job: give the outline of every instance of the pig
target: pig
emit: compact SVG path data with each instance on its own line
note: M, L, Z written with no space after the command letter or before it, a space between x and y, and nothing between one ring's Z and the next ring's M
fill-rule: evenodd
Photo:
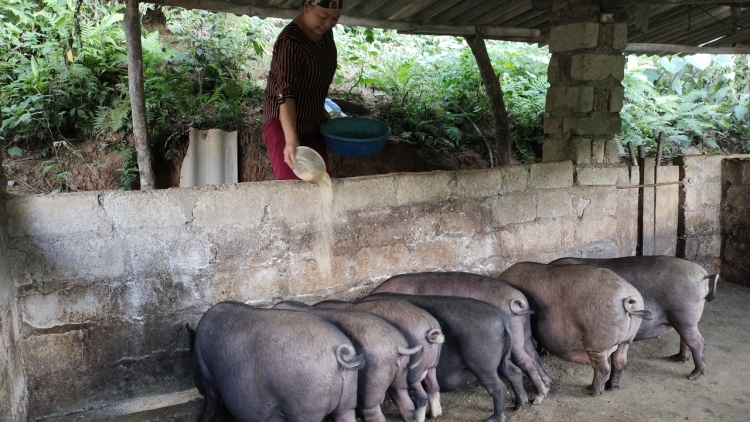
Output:
M318 308L300 302L289 301L276 304L273 308L293 310L315 314L333 323L352 340L356 351L364 356L368 364L359 372L356 411L363 422L386 422L380 406L387 393L391 396L405 422L415 422L417 417L415 407L408 393L407 373L411 356L422 351L422 346L409 349L407 340L395 327L376 315L361 311L353 310Z
M550 263L555 265L568 264L591 264L610 269L631 283L642 294L645 304L645 309L651 312L653 319L643 320L634 340L637 341L659 337L674 328L680 334L680 351L669 358L685 363L692 353L695 368L686 378L695 380L705 373L706 367L704 351L705 341L698 329L698 323L702 315L704 303L712 301L715 297L718 274L709 274L698 264L686 260L668 256L632 256L608 259L562 258Z
M442 412L439 400L439 390L437 385L435 372L440 354L441 346L444 341L444 336L438 322L432 315L420 308L405 301L383 300L377 300L355 303L333 300L327 300L313 305L317 307L348 309L353 309L372 313L384 319L399 329L409 343L409 347L423 346L421 355L412 355L412 361L407 375L409 395L414 403L418 422L424 422L426 415L426 410L429 402L432 419L440 416ZM421 383L426 379L428 394Z
M373 290L373 293L388 292L410 294L467 297L487 302L503 310L509 318L511 332L513 336L512 362L523 370L530 380L535 389L533 404L540 404L548 392L552 380L542 367L540 358L532 342L530 319L531 312L526 297L517 289L497 279L467 272L423 272L397 275L386 280ZM525 390L515 398L526 404L528 400Z
M600 395L606 386L612 389L621 389L622 373L626 365L628 348L634 339L643 318L650 318L650 313L644 309L644 301L637 289L612 271L602 268L588 265L566 266L549 265L531 262L521 262L513 265L503 272L500 279L519 289L528 299L534 314L531 321L533 335L541 347L564 360L592 365L594 377L591 385L585 390L592 395Z
M200 422L213 421L221 399L231 414L241 422L270 421L322 421L329 415L335 422L357 422L355 414L358 372L366 364L363 355L357 355L351 341L331 323L313 314L255 308L240 302L222 302L213 306L202 316L192 339L193 367L195 385L206 400Z
M442 347L436 373L436 383L442 391L455 390L478 379L493 399L494 412L486 421L493 422L504 420L506 388L498 373L509 381L516 395L516 409L520 408L522 392L524 392L522 371L512 363L510 357L513 339L506 314L496 307L488 303L469 298L442 296L429 296L387 293L377 293L363 297L357 303L375 300L400 300L409 302L427 311L437 319L445 335L445 342Z

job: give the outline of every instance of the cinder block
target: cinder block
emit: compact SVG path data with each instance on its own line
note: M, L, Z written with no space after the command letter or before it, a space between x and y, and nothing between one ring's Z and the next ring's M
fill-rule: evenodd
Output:
M563 120L549 117L545 117L544 121L544 125L543 129L545 134L555 135L556 136L562 136L563 132L562 131L563 124Z
M80 232L94 232L111 229L111 222L100 212L98 200L99 193L78 193L74 194L13 197L7 200L6 206L8 230L10 237L70 234Z
M592 162L592 140L578 136L576 136L571 138L572 148L572 153L575 164L588 164Z
M572 198L570 194L567 190L552 190L550 191L539 191L537 195L538 208L537 209L537 218L543 218L558 219L564 217L572 217Z
M619 23L614 23L614 34L612 48L616 50L623 50L626 48L628 40L627 39L627 23L621 23L617 22Z
M183 226L193 220L192 214L195 204L196 197L199 191L212 190L216 187L202 187L202 188L171 190L160 190L121 192L107 192L100 197L105 212L114 222L117 228L131 229L148 227L159 228Z
M278 266L242 268L227 271L216 272L206 286L211 292L206 294L211 297L211 304L229 300L248 302L258 302L264 300L271 300L282 295L281 287L286 284L288 293L292 294L292 290L297 291L295 283L305 280L306 274L301 280L291 279L285 281L281 279Z
M702 207L696 212L685 212L685 234L712 235L720 232L720 212L719 207Z
M573 55L571 59L571 78L578 81L598 81L611 77L618 81L622 81L624 77L625 57L621 54L616 55L596 54L582 54L578 55Z
M381 277L411 271L410 260L410 252L406 246L402 244L398 244L375 248L363 248L354 256L355 276L357 281L371 282Z
M722 186L720 182L708 182L703 184L703 189L701 189L701 203L704 205L717 205L717 206L721 203L722 195ZM750 189L745 189L746 192L750 191Z
M451 181L454 173L443 171L435 171L423 173L403 173L399 175L396 184L396 205L413 204L436 201L445 201L449 198Z
M543 144L543 162L553 162L569 160L572 158L569 155L570 139L557 139L547 138Z
M726 197L723 205L740 209L750 209L750 185L730 185L727 190ZM718 185L719 192L719 198L721 198L721 185ZM715 194L709 196L710 200L715 198ZM717 184L707 184L707 186L714 186ZM704 204L708 204L704 198ZM712 201L710 204L715 205ZM750 226L748 228L750 231Z
M587 113L593 110L594 96L594 88L590 86L585 86L581 87L550 87L547 91L545 106L547 113L561 108L567 108L577 112Z
M550 189L571 187L573 184L573 164L569 161L562 162L530 164L531 187L535 189Z
M619 173L619 168L613 167L606 167L602 168L598 167L576 167L576 174L577 184L581 186L613 186L617 184Z
M395 175L384 175L380 176L363 178L350 178L334 179L333 187L334 189L334 196L333 205L335 214L339 214L352 211L366 212L370 212L378 210L385 210L389 206L395 205L396 193L396 182L399 176ZM340 200L340 198L346 198L346 200Z
M548 251L556 251L561 247L562 241L562 234L560 222L554 220L542 223L524 225L518 227L518 235L521 240L521 251L528 252L532 251L538 253Z
M622 109L624 102L624 87L620 86L612 88L609 94L608 111L615 113L619 113Z
M547 74L548 78L548 82L552 85L557 84L560 80L559 73L560 75L559 59L557 55L552 55L549 62L548 67L548 72Z
M491 201L492 213L494 226L501 227L506 225L531 221L536 220L536 205L532 194L528 192L517 192L498 197Z
M502 170L499 168L487 169L460 171L456 173L456 181L455 188L452 195L455 198L473 198L493 196L502 192Z
M591 163L601 164L604 162L605 140L601 139L593 139L591 142Z
M332 203L335 202L335 197L330 204L326 202L321 187L316 184L293 181L283 182L283 188L277 189L273 195L268 199L268 203L265 207L265 215L262 219L276 220L278 219L283 220L292 227L307 225L311 223L316 216L320 216L332 213Z
M621 152L621 144L617 140L613 139L609 139L605 141L604 158L604 164L615 164L619 163L619 159Z
M47 281L57 280L117 278L123 275L125 271L123 240L121 238L101 237L95 234L83 235L72 234L60 238L56 237L47 239L20 238L14 242L14 249L24 254L25 268L17 268L14 264L14 275L18 271L24 271L19 275L23 278L25 274L33 275L33 279Z
M109 285L102 283L97 285L85 286L77 286L61 285L58 289L44 292L40 291L28 294L19 298L22 320L24 324L35 329L47 329L59 326L82 324L98 320L113 311L112 307L118 297L111 294L111 289Z
M173 274L177 272L193 273L197 270L207 268L214 256L212 252L213 243L209 241L207 233L200 230L189 230L185 228L178 230L152 229L131 230L124 240L120 254L127 257L129 269L136 277L155 277L161 274ZM236 251L236 253L245 253L249 255L249 251ZM104 252L108 255L112 252Z
M566 133L570 133L574 135L589 136L600 136L604 135L611 136L620 133L621 129L622 119L618 116L614 115L608 117L600 116L577 118L568 118L564 119L563 130Z
M290 263L288 267L288 272L289 276L286 281L287 293L293 296L312 293L348 283L347 282L346 270L347 260L343 257L332 256L331 259L331 274L327 275L319 262L315 259L305 260Z
M529 171L527 167L522 165L514 165L510 166L505 166L501 167L501 171L504 192L508 193L526 190L529 182Z
M457 254L460 248L455 244L461 240L432 240L428 241L417 242L414 246L414 262L415 268L419 271L442 270L455 269L459 264L459 260Z
M202 191L198 194L193 212L193 225L200 227L221 227L232 226L257 227L266 213L266 207L269 202L268 198L248 190L240 190L210 191Z
M557 26L550 28L549 45L549 49L550 53L555 53L573 50L593 48L597 47L599 34L599 23L595 22L583 22Z

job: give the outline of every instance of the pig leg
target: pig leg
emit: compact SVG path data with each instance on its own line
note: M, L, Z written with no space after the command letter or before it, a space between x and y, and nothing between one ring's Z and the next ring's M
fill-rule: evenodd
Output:
M415 406L406 388L399 388L392 386L388 390L389 395L395 404L405 422L415 422L417 417L415 410Z
M331 415L333 422L356 422L356 413L354 409L351 409L341 413Z
M499 371L500 375L507 379L510 383L514 392L515 398L515 404L514 409L517 410L521 409L528 401L528 397L523 384L523 375L520 369L508 359L504 359L501 364Z
M388 422L383 414L379 403L378 405L362 409L359 412L361 418L363 422Z
M417 422L424 422L426 417L426 412L428 404L429 398L428 394L423 387L421 380L418 380L410 383L408 387L408 394L412 402L413 402L415 418Z
M678 362L683 363L689 360L690 350L688 346L685 342L681 336L680 343L680 351L676 354L669 357L670 360Z
M497 422L505 420L505 404L506 389L505 385L498 375L497 370L500 362L494 362L494 366L483 360L480 362L466 362L467 367L477 378L482 385L493 398L494 412L485 422Z
M622 380L622 375L627 363L627 352L629 348L629 343L621 343L611 356L611 366L612 366L610 379L607 381L606 388L612 390L621 388Z
M539 375L544 383L545 387L551 386L551 378L544 369L541 363L540 354L533 346L531 325L530 322L530 316L526 315L524 318L522 337L517 338L524 338L523 346L526 354L534 360ZM544 395L547 396L548 388L544 389ZM546 353L540 344L539 348L542 352Z
M704 353L705 341L699 332L696 325L686 326L675 325L674 327L680 335L681 339L687 346L691 350L695 367L693 371L687 376L688 379L693 380L697 379L706 372L706 368L705 357Z
M436 368L432 368L427 371L427 375L423 381L426 393L428 394L430 411L430 418L436 418L442 415L442 411L440 403L440 398L439 385L437 381Z
M218 392L209 385L204 385L205 390L203 394L204 396L204 410L202 416L201 414L200 422L213 422L218 410L221 398Z
M539 358L531 343L530 327L528 332L524 329L524 325L518 323L522 321L516 319L510 324L511 335L514 340L512 345L511 354L512 363L521 368L528 377L535 389L534 404L540 404L549 391L548 385L549 377L544 371L541 366ZM523 341L514 341L517 339L523 339ZM543 380L545 375L548 381ZM527 345L531 350L530 354Z
M606 381L609 377L611 368L608 359L607 351L598 352L594 351L587 351L587 354L592 367L594 371L594 377L591 385L585 387L585 391L592 396L596 396L602 393L604 389Z

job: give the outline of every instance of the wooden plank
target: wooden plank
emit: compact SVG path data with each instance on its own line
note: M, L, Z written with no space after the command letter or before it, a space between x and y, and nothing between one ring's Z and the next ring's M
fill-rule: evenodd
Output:
M409 2L396 13L388 17L388 20L408 20L417 13L427 8L436 2L434 0L417 0Z
M657 186L655 189L654 216L655 220L654 231L654 255L664 255L675 256L677 251L677 244L679 209L679 166L659 166L655 168L655 179Z
M641 210L640 219L640 232L639 234L641 255L654 255L655 251L655 191L656 187L642 187L640 191L639 209ZM646 185L655 183L655 159L650 157L642 159L640 164L641 177L640 184Z
M628 43L624 51L627 53L658 53L662 54L667 53L704 54L750 54L750 47L697 47L685 45L659 44Z
M644 5L638 5L636 15L636 30L641 33L644 34L648 32L648 28L650 16L650 7L649 3Z

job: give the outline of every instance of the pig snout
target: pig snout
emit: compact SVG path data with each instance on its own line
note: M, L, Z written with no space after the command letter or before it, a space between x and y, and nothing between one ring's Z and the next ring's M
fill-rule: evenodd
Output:
M339 364L343 367L348 370L357 370L362 369L365 365L365 360L363 355L357 355L355 350L353 346L346 344L342 344L337 347L336 352L336 357Z

